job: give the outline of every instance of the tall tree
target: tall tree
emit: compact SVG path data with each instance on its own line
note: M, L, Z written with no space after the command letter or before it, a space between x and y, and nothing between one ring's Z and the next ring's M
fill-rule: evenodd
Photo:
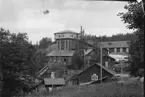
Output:
M33 75L35 71L34 65L35 61L35 57L33 56L35 52L36 51L34 47L28 40L27 34L25 33L20 33L16 34L14 33L10 33L9 31L2 29L0 29L0 63L2 68L3 80L2 97L11 97L18 94L19 93L23 90L24 90L24 86L28 87L24 83L25 81L22 81L21 78L23 78L26 80L26 75Z
M124 8L128 11L124 13L120 13L117 15L121 16L122 21L123 21L128 24L127 27L129 29L133 29L134 31L135 36L136 34L136 39L133 41L132 42L130 46L130 50L131 60L130 59L131 66L130 71L131 69L131 75L136 76L141 76L143 75L144 67L143 69L144 61L144 13L142 8L142 4L141 4L142 2L139 3L135 2L129 2L128 5L127 4Z
M52 39L47 37L42 38L39 42L39 48L44 49L48 48L48 46L52 44Z

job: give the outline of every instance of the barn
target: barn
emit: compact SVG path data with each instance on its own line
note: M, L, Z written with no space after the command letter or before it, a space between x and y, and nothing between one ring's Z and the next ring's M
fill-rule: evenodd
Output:
M97 77L96 81L97 80L100 80L100 71L102 66L102 78L106 78L106 77L110 78L114 76L116 73L113 71L103 66L98 63L97 63L93 65L92 65L81 72L80 73L73 76L69 79L66 81L68 85L76 85L85 83L92 82L93 79L92 78L93 75L96 75Z

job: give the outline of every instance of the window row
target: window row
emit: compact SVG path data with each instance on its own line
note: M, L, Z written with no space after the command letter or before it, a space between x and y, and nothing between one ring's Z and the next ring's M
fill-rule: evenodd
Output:
M109 48L109 52L128 52L128 49L127 51L128 48Z

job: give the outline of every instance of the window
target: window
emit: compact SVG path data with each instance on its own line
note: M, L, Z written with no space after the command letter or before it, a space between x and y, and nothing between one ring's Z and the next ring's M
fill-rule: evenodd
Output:
M91 77L92 82L93 81L97 81L98 80L98 76L95 74L94 73Z
M59 45L60 42L58 40L58 50L60 47L60 43Z
M66 40L66 50L68 47L67 41Z
M64 41L62 39L61 44L61 50L64 50Z
M120 52L120 48L117 48L117 52Z
M109 48L109 52L114 52L114 48Z
M126 52L127 49L125 48L123 48L123 52Z

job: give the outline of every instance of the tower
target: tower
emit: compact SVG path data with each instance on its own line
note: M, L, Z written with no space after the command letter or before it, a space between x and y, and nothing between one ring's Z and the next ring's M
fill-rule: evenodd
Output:
M79 38L79 33L74 32L69 30L63 30L65 31L58 32L54 34L56 42L57 42L57 50L60 51L69 51L77 49L76 48L77 39Z

